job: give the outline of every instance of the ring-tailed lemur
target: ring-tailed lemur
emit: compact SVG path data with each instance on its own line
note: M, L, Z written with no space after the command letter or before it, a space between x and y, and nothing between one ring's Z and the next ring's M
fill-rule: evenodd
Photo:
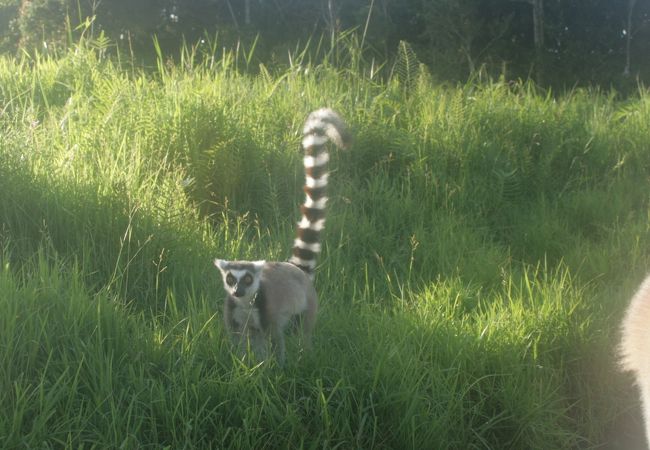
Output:
M648 445L650 445L650 318L650 276L648 276L641 285L631 301L622 323L622 337L619 349L619 353L621 357L621 365L624 370L633 372L637 386L640 390L642 407L644 416L646 437Z
M290 321L296 316L301 316L301 324L304 346L308 347L315 322L317 309L317 295L313 285L313 274L317 257L321 250L320 235L324 227L329 154L326 145L329 140L341 148L347 147L350 139L347 126L337 113L330 109L324 108L313 112L307 118L303 131L302 147L304 151L305 184L304 189L306 195L305 202L301 207L302 219L299 223L291 257L288 262L244 261L230 261L215 259L214 264L221 272L227 294L224 307L225 325L240 353L244 353L249 345L258 358L265 359L270 349L276 353L278 361L282 363L285 357L284 331Z

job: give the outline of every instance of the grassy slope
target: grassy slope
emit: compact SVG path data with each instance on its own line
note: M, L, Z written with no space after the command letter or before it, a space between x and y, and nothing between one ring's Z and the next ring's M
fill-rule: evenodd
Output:
M576 448L610 442L634 395L611 361L617 324L627 299L648 267L648 219L650 94L623 103L601 93L580 91L560 98L546 97L525 86L496 84L441 88L422 78L406 90L395 82L380 86L355 73L337 73L324 67L295 68L279 76L242 76L224 64L167 67L150 76L116 67L82 47L59 58L26 62L0 58L0 262L0 447L215 447L498 448ZM314 353L300 356L290 350L288 367L247 367L230 357L220 322L221 289L211 257L285 259L289 253L302 181L298 131L308 111L324 105L335 107L349 120L357 139L349 152L335 154L326 246L316 280L322 306Z

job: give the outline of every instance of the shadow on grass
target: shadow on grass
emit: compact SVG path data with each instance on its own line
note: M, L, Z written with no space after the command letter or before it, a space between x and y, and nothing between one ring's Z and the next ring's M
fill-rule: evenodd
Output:
M123 187L117 186L109 193L103 193L98 186L73 184L62 186L43 178L35 178L25 168L0 166L0 236L12 246L11 257L14 264L20 264L41 248L48 247L59 257L78 265L83 274L85 283L96 291L104 289L119 294L122 299L140 310L150 310L155 313L165 301L168 291L194 292L198 295L212 295L220 290L217 277L212 273L211 256L215 250L204 245L200 228L188 226L189 221L180 220L175 216L166 221L164 213L154 214L145 210L147 206L132 198Z

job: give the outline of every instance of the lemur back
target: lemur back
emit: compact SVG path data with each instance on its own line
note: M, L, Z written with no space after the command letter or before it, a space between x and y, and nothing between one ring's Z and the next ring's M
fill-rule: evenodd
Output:
M640 286L630 302L621 325L621 340L619 348L620 363L622 369L633 373L635 382L640 390L642 411L644 419L647 445L650 445L650 319L650 276L647 276Z
M250 347L258 358L265 359L270 349L276 354L279 362L283 363L285 353L284 330L294 317L300 316L304 347L309 347L311 333L315 323L317 308L317 295L312 282L317 257L321 250L320 235L324 227L329 154L325 145L330 141L342 148L348 147L349 138L347 127L341 118L332 109L324 108L310 114L304 126L302 144L304 152L305 181L304 190L306 197L301 209L302 218L299 223L291 257L288 262L244 261L228 261L216 258L214 262L221 273L227 294L224 304L224 323L241 355Z

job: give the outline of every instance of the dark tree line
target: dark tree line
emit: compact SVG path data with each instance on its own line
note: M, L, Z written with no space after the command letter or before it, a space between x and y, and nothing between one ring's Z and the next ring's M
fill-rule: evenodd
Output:
M650 0L0 0L0 50L12 51L64 44L69 38L68 29L74 29L89 17L94 17L90 30L95 37L101 32L119 45L127 41L130 48L144 52L152 50L152 35L156 35L166 50L172 52L184 41L191 44L209 36L218 36L221 45L233 45L237 42L251 43L258 36L256 55L263 61L272 61L311 37L332 45L343 30L354 29L367 54L386 59L393 57L401 42L407 42L419 61L427 65L433 75L442 80L463 80L480 72L510 78L534 78L544 84L597 83L607 85L650 80Z

